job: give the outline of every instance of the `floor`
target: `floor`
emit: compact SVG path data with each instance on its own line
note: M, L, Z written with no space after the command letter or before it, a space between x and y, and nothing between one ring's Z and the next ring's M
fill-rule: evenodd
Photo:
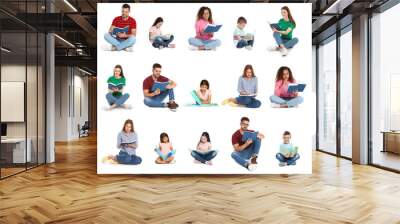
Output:
M373 154L373 163L379 165L391 168L391 169L400 170L400 155L398 154L393 153L389 152L382 152L378 150L375 150Z
M253 176L223 175L216 176L206 175L197 176L191 175L159 176L112 175L100 176L96 174L96 138L90 137L83 140L56 145L56 163L40 167L0 181L0 223L173 223L344 223L400 223L400 175L368 166L351 165L351 162L318 152L313 153L313 175L257 175Z

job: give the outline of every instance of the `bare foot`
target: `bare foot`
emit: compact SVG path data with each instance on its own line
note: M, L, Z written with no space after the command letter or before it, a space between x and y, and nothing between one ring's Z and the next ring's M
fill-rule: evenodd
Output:
M205 46L201 46L197 48L200 50L206 50Z
M284 104L279 106L281 107L279 108L288 108L288 105Z
M206 164L211 166L212 164L213 166L212 162L213 161L207 161Z
M174 44L170 44L169 43L168 48L175 48L177 46Z

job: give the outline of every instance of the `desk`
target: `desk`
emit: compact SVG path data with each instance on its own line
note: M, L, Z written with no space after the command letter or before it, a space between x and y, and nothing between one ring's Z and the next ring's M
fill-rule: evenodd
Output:
M2 149L1 156L5 159L7 163L22 163L31 162L31 147L32 143L30 138L27 138L25 143L25 138L7 138L5 139L1 139L1 145ZM26 149L26 154L25 152L25 148L26 142L28 143Z
M390 152L398 154L400 154L400 131L393 132L391 131L384 131L380 133L384 134L383 135L383 148L382 152Z

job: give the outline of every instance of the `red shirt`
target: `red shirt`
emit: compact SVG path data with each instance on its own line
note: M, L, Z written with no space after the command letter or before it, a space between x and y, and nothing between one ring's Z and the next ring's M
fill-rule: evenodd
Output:
M242 140L243 136L240 131L240 129L236 131L232 136L232 145L239 144L239 146L243 145L245 142ZM246 131L255 132L252 130L248 130Z
M128 19L123 19L122 16L117 16L119 17L115 17L111 25L119 28L123 28L127 26L128 26L128 35L132 34L132 29L136 29L136 20L131 17L126 18Z
M143 90L148 90L150 91L155 81L154 80L152 75L148 76L143 82ZM168 82L169 80L169 79L163 76L159 76L156 81L159 82Z

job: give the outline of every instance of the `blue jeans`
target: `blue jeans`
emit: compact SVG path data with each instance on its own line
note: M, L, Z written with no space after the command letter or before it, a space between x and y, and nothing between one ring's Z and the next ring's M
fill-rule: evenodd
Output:
M286 165L294 165L294 164L300 157L301 156L297 153L292 157L286 158L283 154L279 153L277 153L276 156L277 160L283 163L283 162L288 164Z
M257 138L254 142L245 149L239 152L240 151L236 151L232 152L231 156L237 163L246 168L248 168L247 167L249 163L247 160L256 155L258 155L261 145L261 140Z
M166 154L163 154L159 148L156 148L155 150L159 157L161 157L164 161L175 155L176 151L177 150L173 150Z
M241 105L244 105L249 108L257 108L261 106L261 102L258 100L253 96L240 96L236 98L237 103Z
M221 41L217 39L211 40L203 40L196 38L192 38L194 37L190 38L189 37L188 43L193 46L198 47L204 46L206 50L215 49L221 45Z
M240 39L236 46L238 48L242 48L248 46L253 46L254 42L254 40L245 40L241 39L241 41Z
M201 153L199 153L194 150L191 153L192 157L198 161L200 161L202 163L206 163L206 162L211 160L216 157L217 153L217 151L213 150L211 150L203 154Z
M120 39L113 36L109 33L106 33L104 36L105 40L112 45L115 46L118 51L119 51L132 46L134 45L136 41L136 37L134 36L130 36L129 38L125 39Z
M155 37L155 39L153 41L152 46L156 48L157 48L161 47L159 46L168 47L170 43L174 40L174 36L172 34L169 39L164 39L163 37L159 36Z
M129 94L127 93L124 94L120 96L115 96L111 93L107 93L106 96L106 98L109 104L111 105L115 104L116 106L120 106L124 104L127 100L129 98Z
M281 44L285 46L285 48L289 48L287 49L294 47L298 42L298 38L294 38L290 39L282 38L281 34L277 32L275 32L274 31L273 36L275 40L277 45L280 46Z
M169 97L169 101L174 101L175 99L174 93L173 89L168 89L164 91L160 93L160 94L153 97L145 97L144 100L144 104L148 106L149 107L165 107L165 103L163 103L163 102L167 96Z
M286 99L275 95L271 95L273 96L270 96L270 100L273 104L274 103L281 105L287 105L289 107L294 107L304 102L303 97L299 96L291 98L286 98Z
M127 153L123 151L120 151L116 158L118 162L118 163L122 164L137 165L141 163L142 161L142 159L138 156L134 155L130 155Z

